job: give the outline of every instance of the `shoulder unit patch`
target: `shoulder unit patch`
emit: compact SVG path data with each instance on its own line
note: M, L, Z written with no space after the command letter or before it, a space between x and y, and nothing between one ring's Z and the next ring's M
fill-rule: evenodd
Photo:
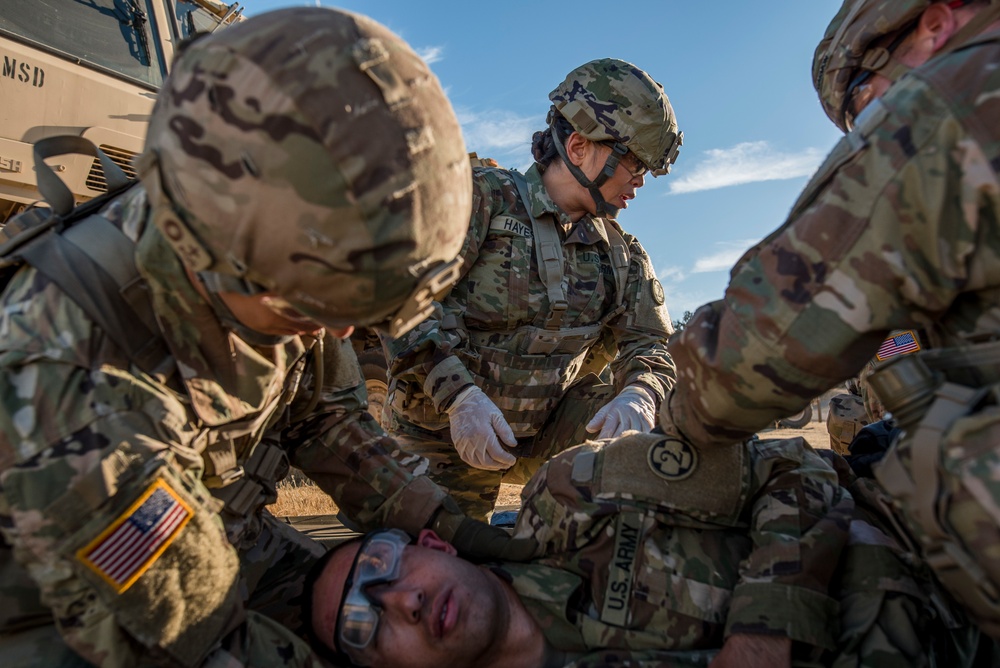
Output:
M697 468L698 459L696 450L689 444L683 441L667 438L658 441L649 447L648 454L648 463L653 472L659 476L669 481L678 481L689 477Z
M76 552L76 556L83 564L96 573L119 593L124 592L144 573L169 546L193 515L193 511L164 480L158 479L135 502L106 529L87 545Z

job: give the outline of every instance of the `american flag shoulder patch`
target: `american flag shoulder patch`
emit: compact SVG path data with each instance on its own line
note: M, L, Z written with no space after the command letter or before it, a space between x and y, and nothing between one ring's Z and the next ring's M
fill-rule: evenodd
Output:
M158 479L121 515L106 529L87 545L76 552L77 558L119 593L125 592L148 569L173 541L194 514L190 506L162 479Z
M915 333L911 330L908 330L891 335L887 338L880 347L876 354L877 361L882 361L899 355L911 353L922 350Z

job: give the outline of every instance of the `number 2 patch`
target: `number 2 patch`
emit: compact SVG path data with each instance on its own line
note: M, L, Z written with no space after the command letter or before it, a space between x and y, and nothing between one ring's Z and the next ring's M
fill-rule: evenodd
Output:
M653 472L665 479L671 481L680 481L690 476L696 470L698 460L697 453L691 445L682 441L668 438L660 440L648 448L648 463Z

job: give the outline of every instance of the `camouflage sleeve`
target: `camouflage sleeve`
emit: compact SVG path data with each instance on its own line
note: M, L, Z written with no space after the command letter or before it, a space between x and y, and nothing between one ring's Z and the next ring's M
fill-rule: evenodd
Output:
M718 653L718 649L685 651L608 649L593 652L571 659L562 668L703 668L709 666L712 660Z
M751 498L747 506L749 533L753 546L747 559L740 564L740 583L735 587L726 623L726 636L737 633L778 635L828 650L834 646L838 604L828 593L840 556L846 545L854 500L840 485L836 472L801 439L751 442Z
M325 341L323 385L320 402L312 412L290 426L280 438L283 443L300 444L289 449L291 462L319 485L353 521L366 530L389 525L415 534L427 526L447 494L425 476L426 459L403 452L367 412L367 395L356 356L350 343L327 336ZM302 397L291 404L293 414L309 397Z
M696 444L718 444L740 440L777 418L798 412L812 397L854 375L873 355L886 334L895 328L930 327L961 293L995 280L997 223L987 211L998 209L996 176L981 146L970 137L945 102L916 77L907 77L871 106L858 128L839 143L804 191L786 224L746 255L734 268L723 300L700 307L682 333L670 342L669 351L686 378L673 392L660 416L668 431L675 430Z
M667 349L667 340L673 330L662 287L657 279L648 255L637 239L626 233L622 233L629 246L631 259L625 294L625 312L610 323L610 328L619 354L611 364L614 375L616 390L620 392L625 386L638 383L648 387L660 403L676 382L676 367Z
M221 507L200 481L199 431L186 418L186 408L177 395L146 374L129 372L127 362L76 306L31 269L22 270L5 292L0 320L0 471L0 526L17 562L25 569L51 613L62 641L77 654L96 666L197 665L211 655L237 657L247 648L237 644L246 638L261 650L269 645L271 663L261 654L262 665L275 665L279 647L309 666L308 651L292 634L245 613L238 586L239 558L227 539L218 511ZM5 606L19 605L7 598L10 570L0 574Z
M383 339L387 353L390 378L398 384L411 384L410 393L422 393L429 397L438 411L445 409L457 393L474 382L472 377L460 359L453 353L468 337L464 329L462 308L456 299L443 298L441 309L405 335L394 340ZM488 171L475 169L473 173L473 203L469 230L460 255L463 259L462 276L451 290L453 296L467 289L464 278L479 258L481 247L488 233L492 213L491 209L496 181L487 177Z

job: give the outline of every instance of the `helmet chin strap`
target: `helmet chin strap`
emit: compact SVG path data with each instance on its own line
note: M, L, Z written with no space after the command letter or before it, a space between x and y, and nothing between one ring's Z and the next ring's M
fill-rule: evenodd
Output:
M617 141L613 146L611 153L606 160L603 168L594 180L590 180L580 168L571 162L554 125L550 125L550 131L557 151L566 166L580 184L589 191L596 206L596 214L601 217L615 218L621 208L612 207L604 198L599 189L615 172L620 160L628 151L627 147Z

